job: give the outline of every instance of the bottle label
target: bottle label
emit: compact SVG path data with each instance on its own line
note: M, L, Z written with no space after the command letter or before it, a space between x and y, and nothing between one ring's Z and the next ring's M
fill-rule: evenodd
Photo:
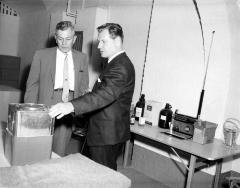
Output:
M161 120L166 120L166 116L162 115L161 116Z
M136 110L135 117L141 117L142 109L143 108L136 107Z
M145 123L145 118L143 117L139 117L139 125L144 125Z
M134 125L135 121L135 117L131 117L130 120L130 124L133 125Z
M172 134L173 130L173 124L171 122L169 126L170 130L170 134Z

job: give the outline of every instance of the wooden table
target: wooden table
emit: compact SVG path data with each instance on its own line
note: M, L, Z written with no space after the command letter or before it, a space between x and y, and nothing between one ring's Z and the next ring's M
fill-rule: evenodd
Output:
M1 168L2 167L9 167L10 165L4 155L2 133L1 128L5 128L4 125L0 124L0 183L0 187L49 187L54 188L63 187L74 188L78 187L105 188L131 188L131 180L119 172L118 172L99 164L80 154L75 154L69 155L65 157L60 157L56 154L52 153L52 160L44 160L33 164L18 166L13 166L9 168ZM53 159L58 158L60 159Z
M191 140L183 140L161 133L167 130L152 126L147 125L139 127L136 122L135 125L131 125L131 133L136 134L155 141L168 146L174 149L178 149L185 152L190 154L190 162L188 168L188 172L186 186L187 188L191 188L192 179L194 174L195 168L196 163L198 158L204 159L210 162L214 162L216 164L216 168L214 182L213 188L218 188L219 179L222 167L222 159L240 154L240 146L229 147L224 144L222 140L216 139L211 143L207 144L203 144L196 143ZM125 146L124 161L124 166L126 166L129 153L129 149L130 141L128 141Z

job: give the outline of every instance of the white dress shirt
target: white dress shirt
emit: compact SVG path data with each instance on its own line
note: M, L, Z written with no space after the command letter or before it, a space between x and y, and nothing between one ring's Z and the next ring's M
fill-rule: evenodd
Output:
M122 50L118 52L112 56L108 59L108 63L113 59L120 54L125 52L126 51Z
M63 72L64 62L66 55L66 54L62 52L58 49L57 48L56 59L56 65L55 80L54 89L64 88L63 87ZM69 87L70 85L69 89L72 91L74 91L74 85L75 81L74 76L74 66L73 62L72 53L70 50L69 52L67 52L68 69Z

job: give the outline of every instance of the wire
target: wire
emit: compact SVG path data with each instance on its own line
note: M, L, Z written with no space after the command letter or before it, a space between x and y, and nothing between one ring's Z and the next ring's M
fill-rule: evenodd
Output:
M154 4L154 0L152 0L152 3L150 17L148 31L147 40L145 52L144 65L143 64L142 78L141 83L140 96L141 96L143 84L144 75L146 62L147 57L148 45L150 33L151 26L152 16Z
M203 47L203 51L204 65L205 63L206 57L205 46L205 42L203 30L202 22L200 13L198 7L196 0L193 0L194 5L198 16L200 26L201 30L202 42Z

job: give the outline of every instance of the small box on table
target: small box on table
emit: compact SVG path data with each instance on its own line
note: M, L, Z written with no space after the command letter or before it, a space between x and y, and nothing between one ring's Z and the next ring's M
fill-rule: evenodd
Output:
M215 123L210 122L206 121L203 121L199 120L201 121L196 121L194 124L194 128L193 141L201 144L212 143L215 136L215 132L218 125Z
M159 119L159 115L160 111L164 106L164 103L152 100L147 100L145 105L144 116L146 125L147 124L153 126L158 126Z

